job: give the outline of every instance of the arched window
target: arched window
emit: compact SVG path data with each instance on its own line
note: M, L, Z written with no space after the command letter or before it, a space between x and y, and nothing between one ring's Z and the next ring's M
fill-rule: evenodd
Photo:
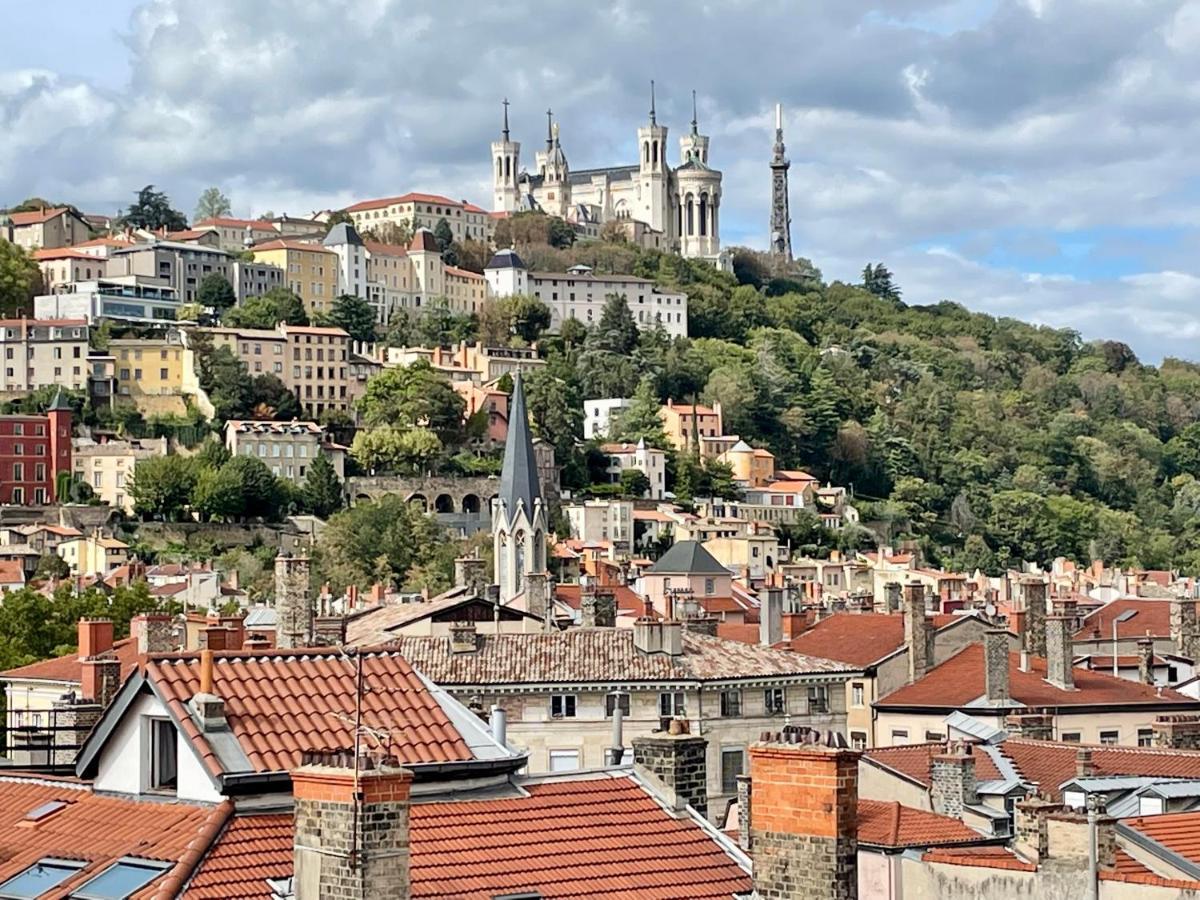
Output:
M683 208L677 196L675 200L677 219L677 234L682 235L683 231Z
M708 232L708 194L702 194L700 198L699 207L699 232L701 236L706 236Z
M686 233L690 236L695 234L694 225L694 205L693 198L689 195L686 202L686 222L687 228Z
M511 158L506 156L504 160L504 175L507 180L511 175Z
M653 150L652 157L656 162L659 158L659 145L657 140L653 140Z
M650 158L650 146L649 142L645 142L643 150L644 154L644 162L649 164Z
M501 160L498 157L496 161L497 165L497 180L503 179L502 164Z

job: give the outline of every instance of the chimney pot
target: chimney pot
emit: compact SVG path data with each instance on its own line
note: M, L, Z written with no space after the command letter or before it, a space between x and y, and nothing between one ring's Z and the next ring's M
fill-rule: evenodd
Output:
M78 653L80 660L101 655L112 650L114 633L112 619L104 618L80 618L78 625Z

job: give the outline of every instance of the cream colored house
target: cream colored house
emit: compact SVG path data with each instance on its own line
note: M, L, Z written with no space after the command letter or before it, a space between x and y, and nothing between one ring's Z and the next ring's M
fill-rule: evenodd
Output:
M77 577L102 576L128 561L128 545L118 539L93 535L86 535L81 537L69 539L59 543L55 551L69 565L72 575Z
M365 200L345 208L359 232L378 232L382 225L401 226L412 233L421 228L435 229L441 219L447 222L456 241L467 239L488 242L494 231L494 221L487 211L466 201L456 201L440 195L416 192L399 196Z
M74 438L73 443L73 466L76 479L89 485L97 498L110 506L132 513L133 504L128 492L128 484L137 461L154 456L162 456L167 454L167 442L165 437L158 439L107 440L98 443L90 438Z
M12 242L29 251L38 248L51 249L71 246L88 240L90 233L87 223L68 207L56 207L24 212L13 213L8 216L12 229Z
M89 329L86 319L0 319L0 392L26 392L49 385L59 385L75 390L87 389L88 383L88 351Z
M326 440L322 427L311 421L254 421L230 420L225 425L225 444L233 456L256 456L277 476L298 484L304 483L309 467L318 456L327 456L340 480L345 476L345 449Z

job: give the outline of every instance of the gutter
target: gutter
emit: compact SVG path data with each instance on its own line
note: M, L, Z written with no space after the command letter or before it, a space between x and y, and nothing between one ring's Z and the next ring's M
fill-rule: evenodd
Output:
M1165 863L1186 873L1187 877L1193 880L1200 880L1200 865L1192 861L1141 832L1121 822L1117 822L1115 831L1118 835L1161 860Z

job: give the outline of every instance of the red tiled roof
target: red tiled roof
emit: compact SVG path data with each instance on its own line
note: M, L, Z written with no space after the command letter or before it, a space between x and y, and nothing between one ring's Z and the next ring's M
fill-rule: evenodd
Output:
M857 809L858 843L889 847L925 847L938 845L979 843L988 839L958 819L906 806L899 803L859 799Z
M1081 746L1090 749L1097 776L1130 776L1200 778L1200 751L1194 751L1160 748L1124 747L1043 741L1013 737L998 745L1001 753L1013 763L1024 780L1037 783L1040 790L1056 801L1059 797L1059 786L1076 776L1076 752Z
M131 896L138 898L177 896L182 882L197 864L200 855L212 842L232 810L231 803L209 806L171 801L148 802L95 794L87 784L42 778L0 777L0 883L5 881L47 856L87 861L87 865L60 886L38 896L44 900L65 898L109 864L128 856L170 863L159 878ZM40 806L56 800L66 805L34 822L24 820L26 815Z
M468 270L453 266L446 265L444 270L446 274L450 274L464 279L484 281L484 276Z
M222 900L229 897L269 899L273 896L266 879L285 879L293 874L293 816L290 812L237 816L232 819L203 861L187 887L185 895L189 900Z
M1121 819L1122 824L1137 831L1194 864L1200 863L1200 811L1194 811Z
M433 203L451 206L462 206L461 202L452 200L444 196L417 192L411 192L400 196L365 200L346 207L345 212L361 211L394 205L418 202L425 203Z
M12 225L17 227L40 224L51 220L68 211L67 207L56 207L37 210L11 213L9 217Z
M624 585L614 585L602 589L612 591L619 612L637 615L641 615L645 606L644 602L632 589ZM581 602L581 589L579 584L556 584L554 588L555 599L574 609L579 609Z
M24 571L20 560L11 559L9 560L0 560L0 584L7 585L23 585L25 582Z
M695 821L671 816L632 778L604 776L527 784L527 797L412 804L410 816L410 860L411 896L416 900L488 900L502 894L535 891L545 898L608 898L620 896L664 900L688 896L689 900L723 900L750 889L750 877ZM188 898L270 898L266 878L284 878L292 874L292 814L235 817L200 867L187 892Z
M719 622L717 626L717 636L724 639L737 641L749 644L758 644L760 637L760 624L747 622L741 623Z
M786 644L789 649L834 659L857 666L868 666L891 654L904 645L904 621L902 615L837 613L826 618Z
M1043 657L1030 657L1030 671L1021 671L1019 653L1009 653L1010 695L1014 701L1026 706L1051 708L1081 706L1138 704L1200 708L1200 702L1175 691L1114 677L1109 674L1078 668L1073 669L1074 691L1066 691L1046 682L1047 664ZM983 650L982 643L974 643L931 670L922 679L900 688L876 703L878 708L923 707L942 709L961 708L985 693Z
M214 661L213 692L224 700L228 726L243 748L255 772L286 771L298 765L303 750L339 750L351 746L355 703L355 663L330 650L290 650L277 653L240 652L219 654ZM435 697L405 658L394 652L380 651L361 654L365 683L374 689L362 699L363 726L389 730L392 737L391 751L405 764L465 761L473 759L472 752ZM211 773L222 774L220 762L188 712L186 702L199 691L199 654L151 657L146 667L147 677L153 681Z
M206 229L189 229L167 233L167 240L184 241L195 240L212 233Z
M33 252L34 259L41 261L55 260L69 258L82 259L94 262L100 260L97 256L77 250L72 247L64 247L66 248L48 249L38 249Z
M334 254L333 250L328 250L319 243L308 243L304 241L277 239L254 245L250 248L250 252L278 250L282 249L325 254Z
M1118 639L1137 639L1148 635L1158 638L1168 638L1170 634L1170 616L1171 600L1126 598L1115 600L1101 607L1083 620L1080 629L1075 636L1076 640L1091 640L1097 628L1101 639L1111 640L1114 620L1121 614L1128 611L1137 612L1132 618L1117 624Z
M369 252L374 255L387 255L399 257L406 257L408 254L407 248L398 245L381 243L376 241L364 240L364 245Z
M408 248L410 252L439 252L436 239L432 232L424 227L416 231L411 240Z
M82 680L82 668L77 652L41 661L5 671L0 673L0 678L12 680L40 680L72 684L79 684ZM137 665L138 647L136 638L128 637L114 642L113 649L121 665L121 675L122 679L128 676Z
M969 848L944 848L927 851L922 856L922 861L943 864L1033 872L1037 872L1037 864L1020 859L1009 849L999 846L981 846Z
M252 230L273 232L277 230L272 223L264 220L255 220L227 217L209 217L195 222L193 227L209 226L245 229L248 225Z
M867 759L901 774L927 787L932 787L932 758L944 752L945 744L941 742L924 743L889 747L872 748L863 753ZM990 781L1003 779L1002 775L992 759L986 752L976 749L974 753L976 777L978 781ZM1074 754L1070 765L1074 766Z

